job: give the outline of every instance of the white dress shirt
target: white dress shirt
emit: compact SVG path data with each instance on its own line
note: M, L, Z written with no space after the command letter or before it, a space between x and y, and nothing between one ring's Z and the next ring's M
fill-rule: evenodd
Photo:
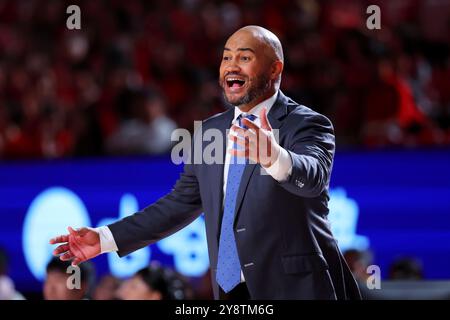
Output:
M285 149L281 148L278 158L270 167L265 168L266 172L279 182L284 181L288 178L292 171L292 161L290 155ZM101 246L101 253L105 253L109 252L118 251L118 249L113 236L110 230L106 225L95 229L99 234ZM266 107L268 113L276 101L278 91L274 95L260 103L250 110L247 114L254 114L257 118L253 121L259 126L261 125L260 116L260 112L262 108ZM225 158L224 170L223 192L224 198L226 193L227 178L231 156L229 152L233 145L232 139L228 139L227 144L227 150ZM242 112L238 107L234 107L234 115L233 124L237 122L236 119ZM245 281L241 270L241 282Z

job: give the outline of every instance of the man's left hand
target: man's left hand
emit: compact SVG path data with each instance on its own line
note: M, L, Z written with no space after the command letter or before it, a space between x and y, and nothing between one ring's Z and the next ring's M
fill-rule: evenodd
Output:
M273 130L267 118L267 109L263 108L260 113L261 126L256 125L254 122L246 118L242 119L242 124L248 128L247 130L236 125L232 125L230 132L230 138L238 145L242 147L238 149L232 148L229 152L234 156L248 158L251 162L260 164L264 167L267 168L274 164L278 158L281 146L278 143L275 138Z

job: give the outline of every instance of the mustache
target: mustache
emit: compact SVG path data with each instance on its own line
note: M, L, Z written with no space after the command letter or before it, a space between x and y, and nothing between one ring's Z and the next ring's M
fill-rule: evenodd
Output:
M230 75L236 76L247 77L245 74L241 74L236 72L226 72L225 74L224 72L223 78L224 78Z

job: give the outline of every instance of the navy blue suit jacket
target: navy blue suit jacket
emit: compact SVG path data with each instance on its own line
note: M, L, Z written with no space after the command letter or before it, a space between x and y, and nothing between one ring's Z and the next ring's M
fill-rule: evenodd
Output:
M235 235L242 270L252 299L360 299L358 287L331 233L328 218L328 189L335 147L335 140L332 124L326 117L290 99L279 90L276 102L267 116L273 129L279 129L279 144L290 153L293 164L292 172L287 181L279 183L269 175L262 175L258 164L249 164L245 168L238 193L234 225ZM186 226L204 212L212 280L215 298L219 298L219 292L215 277L222 210L223 188L223 160L221 164L185 164L183 172L171 192L140 212L109 225L119 250L118 254L122 256L166 237ZM235 111L231 108L202 122L203 131L212 128L221 130L225 139Z

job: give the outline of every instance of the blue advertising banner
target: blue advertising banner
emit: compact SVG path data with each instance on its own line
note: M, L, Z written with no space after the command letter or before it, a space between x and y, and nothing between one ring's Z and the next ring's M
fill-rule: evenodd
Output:
M141 158L111 158L41 161L6 162L0 163L0 246L6 249L10 257L10 274L20 291L40 291L45 273L45 268L54 247L47 243L52 236L65 233L67 226L101 226L138 211L170 191L183 167L172 164L169 157ZM405 256L418 258L423 262L426 279L450 279L450 187L450 152L445 150L414 151L342 152L336 155L330 191L330 222L342 251L352 248L373 250L375 257L374 263L380 266L382 274L386 278L389 265L395 258ZM130 276L153 260L172 266L184 276L201 277L209 268L203 217L199 217L191 225L171 236L151 246L141 249L120 260L114 252L94 259L98 274L111 273L120 277Z

